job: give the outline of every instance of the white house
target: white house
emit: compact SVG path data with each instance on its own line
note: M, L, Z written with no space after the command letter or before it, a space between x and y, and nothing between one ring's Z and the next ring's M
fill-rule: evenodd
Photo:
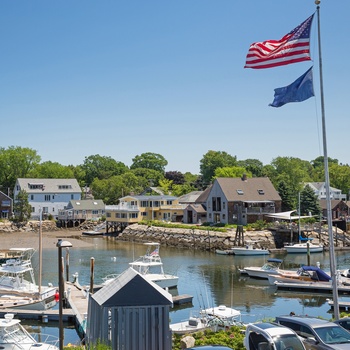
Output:
M65 209L65 208L71 200L80 200L82 191L76 179L45 179L19 178L16 182L14 190L14 202L18 194L21 190L25 190L28 195L28 201L32 208L32 212L31 219L40 219L40 210L42 210L43 218L52 215L56 220L60 209Z
M325 182L308 182L304 184L306 185L304 186L309 185L315 193L318 198L318 199L323 200L321 199L326 199L326 189ZM347 198L346 194L342 194L342 191L339 189L335 189L337 188L330 187L330 199L333 200L342 200L346 202Z

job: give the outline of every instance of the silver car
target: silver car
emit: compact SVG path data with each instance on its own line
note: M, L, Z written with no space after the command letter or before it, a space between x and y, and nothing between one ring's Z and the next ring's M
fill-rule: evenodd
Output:
M335 323L326 320L313 317L301 316L280 316L276 318L276 322L293 330L303 339L303 342L307 350L350 350L350 333L342 327Z

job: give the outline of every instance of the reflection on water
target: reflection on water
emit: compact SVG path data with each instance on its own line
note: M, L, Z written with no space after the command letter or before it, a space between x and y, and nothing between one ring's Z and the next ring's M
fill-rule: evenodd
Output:
M260 319L270 319L278 315L287 314L293 311L297 314L305 314L327 318L331 318L330 309L326 299L331 295L311 295L277 291L275 287L269 285L267 281L251 279L240 274L239 270L247 266L262 266L268 257L264 256L249 257L228 255L219 255L205 251L190 250L171 247L161 246L160 253L166 273L177 274L179 278L177 290L179 294L189 294L193 296L193 304L172 308L170 316L172 322L179 322L188 318L191 309L198 310L205 307L223 304L241 310L244 322L253 322ZM75 249L74 247L70 249L70 262L69 269L70 281L74 273L78 273L80 284L88 286L90 282L90 268L91 258L94 257L94 270L95 284L100 284L104 276L114 273L120 273L129 267L129 263L145 253L145 246L141 243L121 242L101 237L95 238L87 237L83 239L92 243L91 248ZM58 253L56 248L43 251L43 284L48 282L58 285ZM307 257L302 255L275 255L269 257L284 259L283 269L296 269L302 264L307 264ZM320 261L322 269L330 270L328 253L317 253L311 255L311 266ZM350 257L344 252L337 252L337 268L350 268ZM76 334L72 335L65 330L65 342L77 343L78 339ZM56 324L53 328L58 332ZM37 260L33 265L37 265Z

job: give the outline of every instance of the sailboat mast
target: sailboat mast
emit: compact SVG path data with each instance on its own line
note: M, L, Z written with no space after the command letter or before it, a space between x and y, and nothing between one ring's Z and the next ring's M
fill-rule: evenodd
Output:
M334 243L332 223L331 201L330 198L330 183L329 179L328 158L327 150L326 133L325 110L324 102L323 81L322 63L320 31L320 0L316 0L315 3L317 6L317 14L318 36L319 65L320 85L321 106L322 120L323 147L324 155L324 161L325 181L326 193L327 215L328 232L329 240L330 269L332 282L333 296L334 317L336 320L340 318L338 296L337 276L336 271L336 264Z

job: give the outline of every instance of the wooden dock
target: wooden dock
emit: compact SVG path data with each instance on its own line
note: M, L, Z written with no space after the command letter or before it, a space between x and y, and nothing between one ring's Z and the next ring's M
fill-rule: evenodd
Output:
M68 322L75 325L77 332L82 340L85 336L88 306L89 293L77 282L66 282L65 287L67 294L67 308L62 308L62 319L64 322ZM0 316L2 317L7 313L13 313L18 319L34 320L38 320L45 323L53 321L54 322L59 322L59 309L54 309L42 310L38 311L34 310L25 310L17 308L11 309L7 308L5 309L0 309ZM181 295L173 296L173 301L174 305L181 305L192 302L193 297L187 294Z

